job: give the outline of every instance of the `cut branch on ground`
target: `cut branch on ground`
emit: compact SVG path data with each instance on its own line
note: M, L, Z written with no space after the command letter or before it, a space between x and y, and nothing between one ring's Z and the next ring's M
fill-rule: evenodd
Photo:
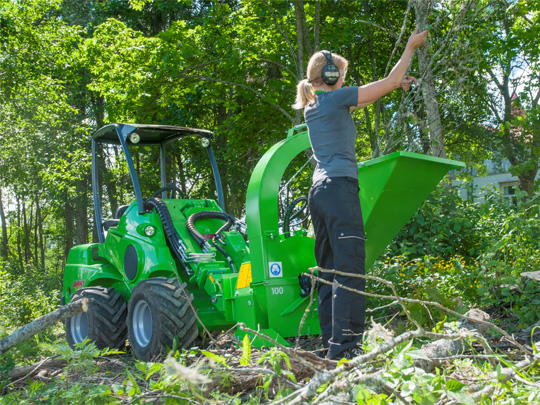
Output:
M47 329L60 321L82 312L86 312L88 308L88 299L84 298L82 299L68 304L61 307L55 311L49 313L29 323L18 329L10 335L0 341L0 356L8 350L14 346L25 341L31 337Z

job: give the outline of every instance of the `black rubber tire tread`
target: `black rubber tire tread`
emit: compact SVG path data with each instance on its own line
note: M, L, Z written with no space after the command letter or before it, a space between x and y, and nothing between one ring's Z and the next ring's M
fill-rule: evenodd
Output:
M88 310L86 314L88 321L88 338L100 349L108 348L115 349L124 349L127 337L127 305L123 300L120 293L111 288L97 287L89 287L80 289L72 295L71 303L86 297L89 301L88 306ZM73 349L77 343L71 333L71 318L66 319L66 340Z
M197 320L192 308L193 296L187 289L187 283L179 284L178 280L174 278L157 277L142 281L135 287L128 305L128 334L134 358L144 361L151 361L166 353L167 348L172 348L174 339L178 339L178 348L189 348L198 335ZM140 300L144 300L149 307L152 314L152 335L147 346L141 347L133 335L133 314L135 306ZM187 292L188 299L184 296Z

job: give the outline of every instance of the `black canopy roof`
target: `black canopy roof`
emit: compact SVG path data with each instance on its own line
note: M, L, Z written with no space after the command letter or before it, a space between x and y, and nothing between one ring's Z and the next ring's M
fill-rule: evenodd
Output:
M140 137L140 142L136 145L156 145L171 141L178 138L188 136L197 136L212 139L213 133L206 130L164 125L133 124L113 123L105 126L96 131L92 137L95 141L102 143L116 144L120 144L118 132L125 138L135 131Z

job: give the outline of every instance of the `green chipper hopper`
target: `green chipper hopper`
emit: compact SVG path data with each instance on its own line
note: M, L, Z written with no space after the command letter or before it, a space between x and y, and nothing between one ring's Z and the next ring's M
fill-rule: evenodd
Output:
M66 320L66 338L72 346L88 338L99 347L123 348L128 340L134 357L148 361L172 347L190 347L201 330L227 330L240 323L284 344L288 337L320 334L316 301L301 283L301 275L316 265L314 257L314 239L301 231L280 233L280 223L287 222L288 218L278 218L278 194L286 168L295 157L311 147L305 125L290 130L287 138L270 148L254 169L247 190L245 234L242 223L225 212L220 177L211 147L212 133L208 131L170 126L127 124L110 124L96 132L92 137L94 202L99 243L76 246L70 252L64 274L63 302L68 302L86 297L89 301L88 311ZM464 167L461 162L405 152L399 152L359 164L360 193L366 234L366 268L370 267L449 170ZM102 220L100 191L103 186L98 153L101 148L118 147L115 162L124 154L133 189L134 201L119 208L112 219ZM170 145L188 138L197 139L209 158L208 168L217 200L188 195L175 185L179 171L175 165L181 150ZM146 197L140 184L141 168L133 164L132 151L138 148L138 156L152 147L159 148L160 188ZM268 340L248 334L255 346L271 345ZM242 340L246 333L236 327L236 336ZM174 150L175 159L168 157L167 150Z

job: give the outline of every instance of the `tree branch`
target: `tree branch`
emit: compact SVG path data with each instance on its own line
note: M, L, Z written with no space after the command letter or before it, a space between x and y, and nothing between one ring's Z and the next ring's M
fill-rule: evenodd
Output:
M496 330L502 334L511 342L522 351L530 355L530 351L519 343L511 336L507 332L490 322L473 318L459 313L443 306L436 302L426 301L400 297L382 295L380 294L368 293L364 291L360 291L340 284L339 287L350 291L365 295L369 297L393 300L396 298L405 311L404 303L414 303L423 305L434 306L459 318L482 324ZM364 278L367 280L373 280L390 286L395 293L395 288L393 287L393 283L378 277L366 275L345 273L337 270L333 270L323 269L319 267L312 268L314 269L345 276ZM319 282L323 282L332 285L332 283L317 277L316 277ZM409 311L404 312L410 316ZM310 274L304 273L310 277Z
M7 350L20 343L25 341L32 336L45 330L53 325L57 322L75 315L81 312L86 312L88 308L88 298L83 298L83 299L72 302L67 305L62 306L58 309L39 318L25 325L17 330L7 337L0 341L0 355L4 354Z

